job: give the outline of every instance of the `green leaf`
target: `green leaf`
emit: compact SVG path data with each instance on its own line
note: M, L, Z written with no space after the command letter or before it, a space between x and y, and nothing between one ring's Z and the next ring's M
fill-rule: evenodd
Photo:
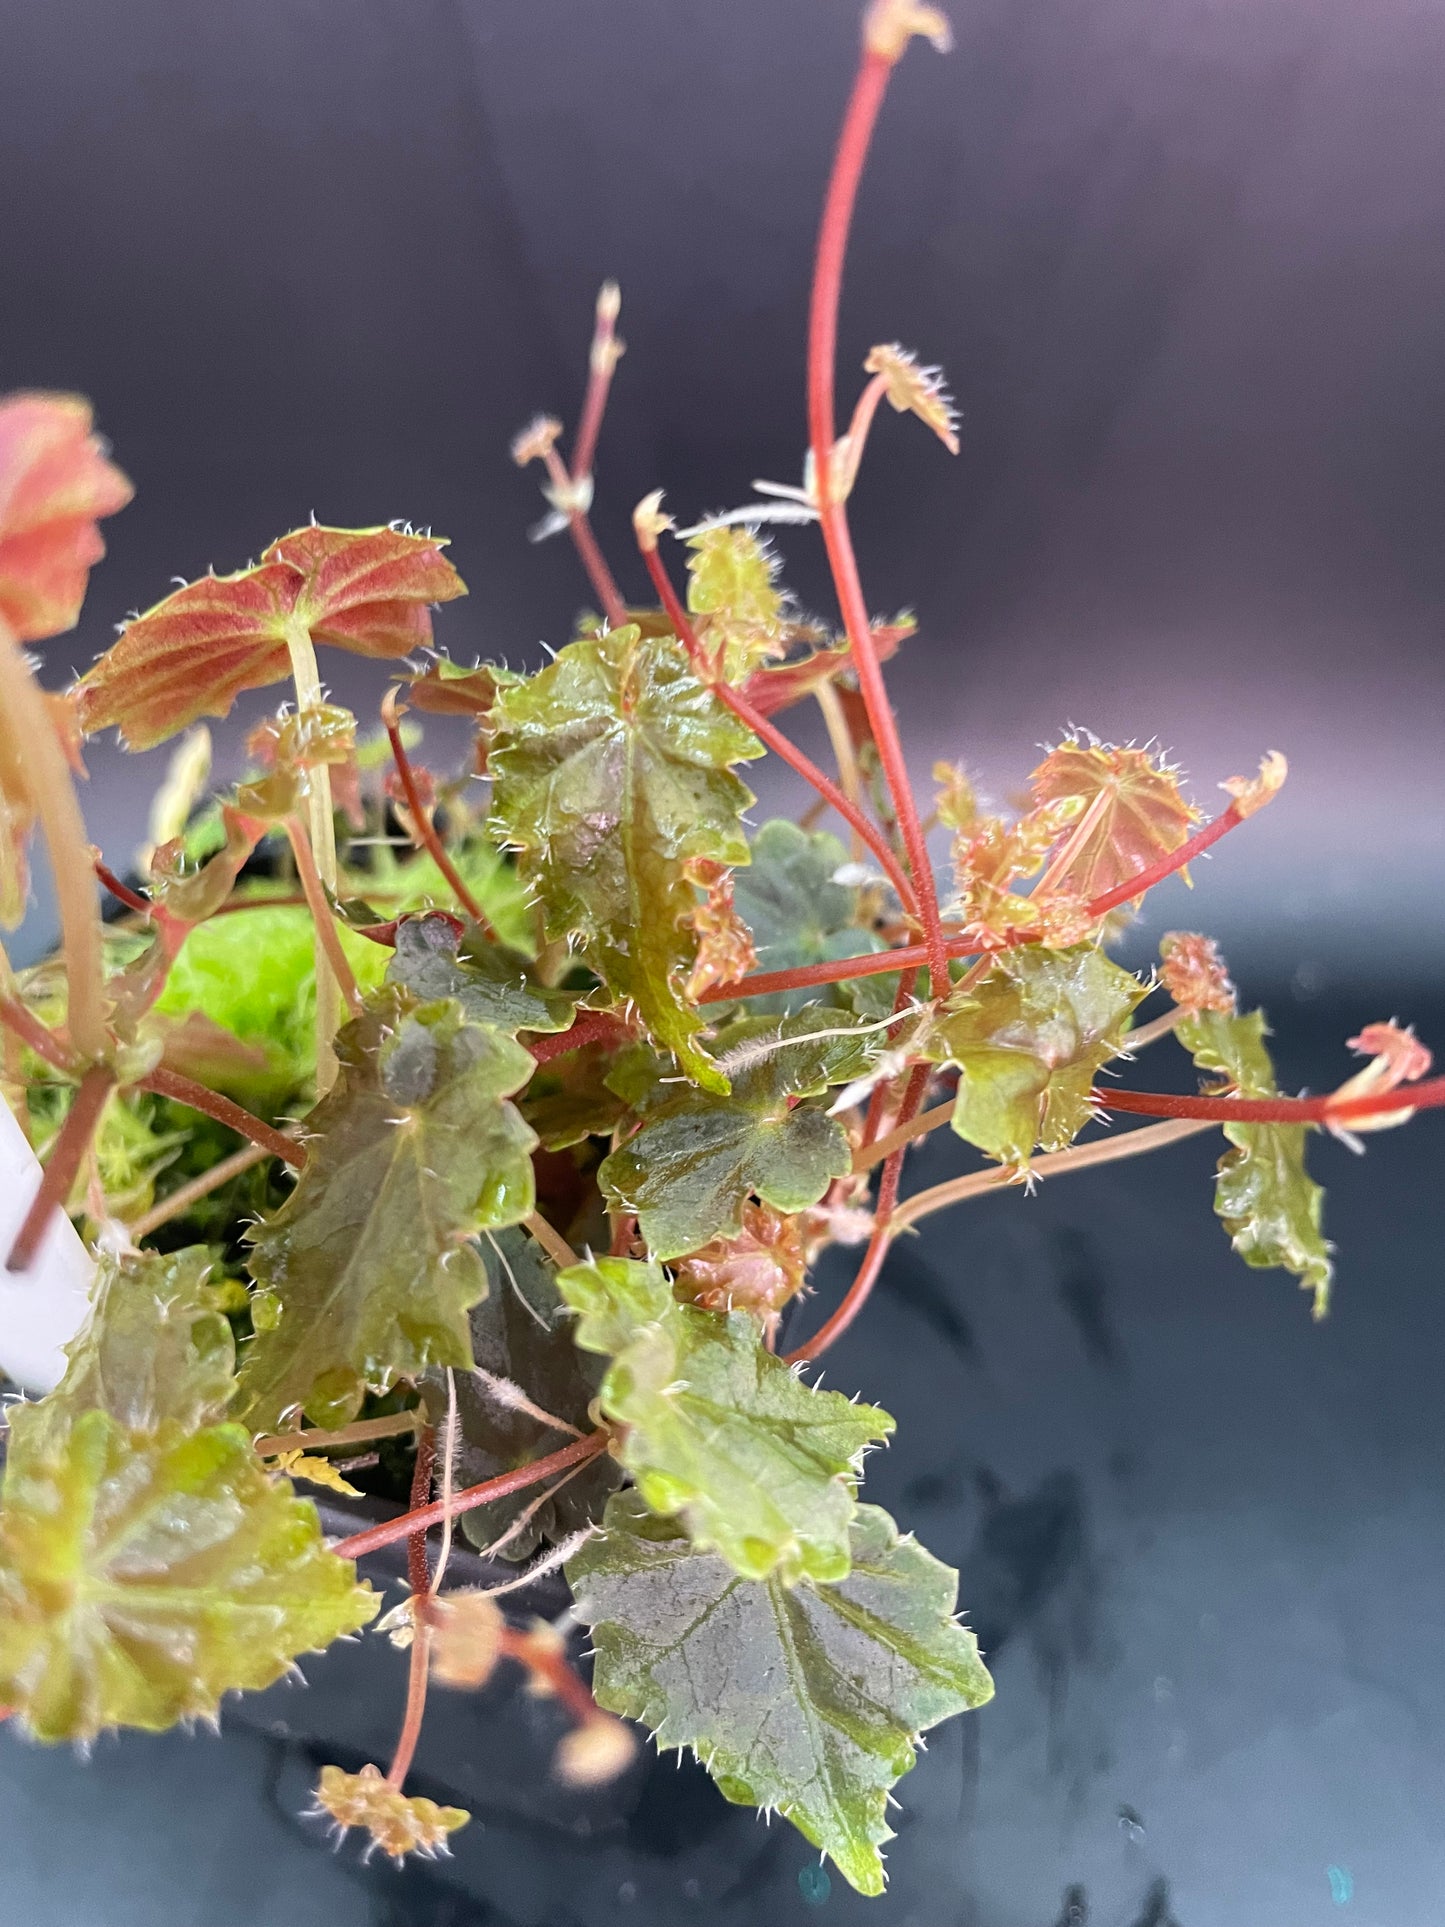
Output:
M172 1419L151 1433L129 1432L107 1411L94 1410L59 1428L41 1407L13 1407L0 1517L0 1696L41 1740L87 1741L119 1724L158 1731L185 1719L214 1718L226 1691L262 1689L281 1676L297 1656L360 1628L374 1616L378 1598L356 1582L354 1567L325 1549L314 1507L261 1468L243 1428L223 1423L190 1435Z
M517 848L520 873L537 890L550 939L575 938L616 996L631 999L651 1031L700 1085L722 1092L727 1081L694 1041L704 1021L682 991L697 943L683 923L697 897L685 871L689 860L704 857L735 866L749 860L740 817L754 798L728 766L762 753L762 746L691 673L679 644L671 637L646 637L632 624L565 646L550 668L498 696L495 743L490 755L495 831Z
M740 684L759 663L785 653L789 639L785 597L777 585L778 559L756 531L742 526L719 526L700 531L688 540L688 608L699 619L698 629L708 654L727 683Z
M210 919L189 931L154 1009L158 1016L178 1019L197 1012L264 1056L265 1069L254 1073L238 1066L218 1080L218 1088L269 1110L306 1086L314 1075L314 929L309 912L300 906L253 906ZM380 983L388 961L386 950L342 928L339 938L364 990Z
M408 993L393 985L376 994L336 1039L341 1077L308 1118L308 1163L282 1210L252 1231L256 1335L241 1372L242 1415L258 1430L272 1429L299 1406L318 1424L349 1421L368 1386L379 1390L434 1365L471 1366L466 1312L485 1292L485 1270L472 1239L481 1229L519 1222L533 1209L532 1134L506 1097L530 1077L534 1060L515 1040L488 1026L467 1023L454 1002L415 1006Z
M488 941L474 925L459 937L451 918L419 914L398 923L394 958L386 973L386 982L400 984L423 1002L454 998L468 1021L493 1025L504 1031L561 1032L574 1021L578 993L546 988L532 981L527 958L505 946Z
M827 832L807 832L784 818L766 822L753 840L751 865L735 877L735 908L753 934L759 971L772 972L874 953L883 947L880 937L857 924L857 891L832 880L849 859L843 843ZM881 974L852 983L801 989L747 998L751 1012L795 1012L819 1000L881 1014L892 1007L897 983L896 974Z
M566 1149L594 1135L608 1136L631 1107L609 1086L608 1077L620 1054L615 1043L603 1041L564 1052L539 1067L518 1102L519 1110L548 1150Z
M1097 1071L1123 1048L1129 1015L1146 994L1146 987L1090 944L1063 950L1026 946L1000 956L973 992L939 1019L930 1048L938 1058L961 1068L952 1128L967 1141L1001 1162L1025 1168L1036 1145L1050 1151L1064 1149L1093 1115L1089 1095Z
M680 1519L694 1545L716 1549L730 1568L756 1580L776 1571L786 1583L805 1575L827 1582L845 1577L849 1564L848 1527L856 1509L854 1483L863 1450L893 1430L889 1414L809 1387L761 1343L757 1324L744 1313L721 1315L676 1302L660 1266L604 1257L558 1273L557 1286L579 1316L575 1342L584 1349L613 1356L600 1393L604 1412L625 1428L620 1453L650 1509Z
M1227 1123L1222 1128L1233 1149L1224 1155L1217 1169L1215 1209L1240 1256L1253 1268L1284 1268L1298 1277L1302 1287L1314 1292L1314 1314L1318 1319L1327 1313L1333 1270L1329 1245L1322 1235L1323 1190L1309 1178L1305 1166L1306 1125ZM1183 1017L1175 1034L1201 1069L1221 1073L1246 1097L1276 1096L1278 1087L1265 1039L1267 1030L1262 1010L1242 1015L1203 1010Z
M34 1408L49 1423L68 1425L75 1416L93 1410L105 1411L129 1432L157 1430L166 1421L189 1433L222 1417L234 1389L235 1347L229 1320L215 1308L207 1283L214 1259L207 1247L194 1247L163 1255L151 1252L101 1256L87 1325L67 1349L68 1367L59 1388Z
M681 1256L741 1227L743 1207L752 1193L786 1213L804 1209L821 1198L830 1181L851 1169L851 1152L843 1126L819 1108L795 1101L858 1076L870 1060L873 1038L827 1035L850 1021L840 1013L814 1006L790 1018L749 1018L728 1027L718 1061L731 1072L732 1092L721 1098L686 1088L652 1108L643 1127L603 1161L598 1180L615 1207L636 1212L652 1255L665 1260Z
M692 1746L728 1800L783 1813L864 1895L882 1892L887 1792L913 1764L919 1734L945 1719L986 1702L994 1690L972 1634L954 1620L958 1575L906 1536L880 1507L861 1506L852 1524L852 1570L838 1585L740 1579L720 1558L700 1552L626 1492L609 1501L603 1536L592 1539L567 1563L578 1615L595 1630L594 1696L605 1709L644 1721L663 1750Z
M489 1281L487 1295L470 1312L470 1330L475 1363L497 1383L465 1373L454 1377L460 1433L454 1480L459 1487L475 1485L558 1449L569 1437L510 1400L509 1388L522 1387L533 1405L582 1433L594 1429L589 1413L604 1374L597 1359L580 1351L573 1340L572 1321L556 1283L556 1270L538 1244L517 1227L501 1231L483 1245ZM511 1560L527 1559L542 1543L555 1543L600 1516L605 1500L623 1476L616 1460L606 1452L587 1462L538 1510L499 1555ZM529 1489L463 1514L460 1529L479 1548L489 1547L535 1502L536 1491ZM430 1402L444 1412L445 1392Z

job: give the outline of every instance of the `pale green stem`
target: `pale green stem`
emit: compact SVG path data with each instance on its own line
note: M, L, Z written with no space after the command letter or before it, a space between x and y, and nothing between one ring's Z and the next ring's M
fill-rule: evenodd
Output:
M316 1021L317 1093L324 1094L336 1079L337 1065L333 1042L341 1020L342 994L319 922L314 943ZM323 884L334 894L339 883L329 768L321 763L309 769L309 835L316 869ZM299 711L319 709L323 701L315 650L304 622L288 623L286 635Z
M8 735L25 778L46 842L59 913L68 989L68 1026L74 1050L85 1064L102 1061L108 1046L101 933L89 841L65 753L42 692L8 626L0 618L0 727Z

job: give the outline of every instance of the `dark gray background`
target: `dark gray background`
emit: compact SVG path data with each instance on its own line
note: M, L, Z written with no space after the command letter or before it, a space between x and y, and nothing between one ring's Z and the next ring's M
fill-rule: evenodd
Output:
M920 47L898 75L863 196L844 309L842 395L870 342L899 337L946 366L964 415L957 463L913 423L881 419L854 513L870 603L922 617L894 679L920 780L936 755L962 756L1005 798L1067 722L1171 746L1199 796L1277 746L1295 769L1283 799L1162 900L1146 935L1187 919L1221 932L1251 993L1270 996L1294 1082L1337 1077L1343 1036L1368 1017L1435 1013L1445 913L1441 505L1445 476L1445 9L1407 0L973 0L947 61ZM114 523L79 634L46 647L55 682L179 575L235 567L308 514L347 524L406 517L447 534L473 596L437 619L448 648L536 662L586 595L567 551L524 542L540 504L505 456L509 434L539 405L575 420L595 285L620 277L628 348L600 460L598 527L627 589L642 591L626 533L631 503L658 484L681 515L742 500L751 476L797 480L802 444L802 337L813 223L855 42L846 0L355 0L0 2L0 384L80 387L140 492ZM944 1737L910 1784L885 1921L1052 1927L1069 1881L1086 1883L1091 1927L1271 1927L1329 1921L1432 1927L1445 1909L1441 1813L1438 1119L1355 1163L1324 1145L1343 1263L1337 1318L1316 1332L1288 1281L1237 1267L1207 1214L1206 1147L948 1220L891 1266L874 1321L829 1374L904 1412L876 1491L953 1559L998 1655L1002 1702L979 1721L978 1787L959 1809L961 1728ZM199 1927L247 1923L800 1919L801 1844L784 1833L750 1886L754 1829L693 1795L592 1858L569 1859L547 1828L488 1808L458 1863L477 1902L413 1878L370 1885L297 1842L301 1757L238 1728L225 1749L179 1740L102 1750L87 1781L68 1759L0 1749L9 1897L34 1922ZM112 858L134 846L160 762L95 748L88 808ZM815 535L785 535L789 580L826 608ZM332 657L339 693L374 703L383 673ZM1352 1872L1356 1897L1335 1908L1329 1866Z

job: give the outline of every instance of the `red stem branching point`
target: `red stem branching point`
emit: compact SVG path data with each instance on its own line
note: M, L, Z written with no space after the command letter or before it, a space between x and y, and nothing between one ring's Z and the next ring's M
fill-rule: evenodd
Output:
M453 1517L539 1483L590 1459L605 1449L612 1434L599 1430L572 1442L551 1454L453 1495L449 1508L444 1501L434 1502L339 1541L332 1549L341 1556L354 1560L442 1522L449 1513Z
M654 540L651 546L639 536L639 549L669 620L686 648L695 673L740 720L815 790L858 834L887 875L909 916L921 921L917 892L881 833L847 795L743 695L713 673L700 640L662 562Z

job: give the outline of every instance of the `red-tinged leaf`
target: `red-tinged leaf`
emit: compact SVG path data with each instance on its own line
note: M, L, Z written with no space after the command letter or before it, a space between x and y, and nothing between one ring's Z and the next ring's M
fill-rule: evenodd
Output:
M466 593L460 579L440 554L440 541L387 528L353 531L308 527L281 539L267 550L260 565L226 577L209 576L179 589L126 626L115 644L82 679L75 691L80 722L87 734L116 725L129 748L149 748L205 715L225 716L240 693L284 679L289 672L288 627L298 623L314 642L330 643L369 657L400 657L431 640L429 603Z
M1215 942L1202 934L1189 932L1167 932L1160 940L1160 981L1176 1005L1188 1012L1208 1010L1230 1013L1236 1009L1236 992Z
M1230 777L1221 785L1233 798L1232 806L1237 816L1247 818L1271 802L1282 787L1288 775L1287 759L1279 751L1269 751L1261 760L1258 773L1254 778Z
M76 624L92 567L106 552L96 522L124 507L134 493L130 481L106 459L103 443L93 434L91 406L78 396L23 392L0 400L0 616L19 642L35 641L70 629Z
M429 644L431 637L429 605L466 595L465 585L441 552L442 540L386 527L355 531L311 525L282 538L265 551L263 563L285 563L302 579L295 606L314 642L329 643L371 658L397 658Z
M1351 1048L1383 1064L1384 1070L1376 1074L1375 1088L1391 1089L1403 1082L1418 1080L1430 1071L1433 1060L1432 1053L1415 1035L1413 1030L1391 1023L1376 1022L1364 1027L1358 1036L1347 1040Z
M137 750L150 748L205 716L225 717L241 693L282 680L290 671L285 631L299 581L294 571L280 563L227 576L206 576L172 593L124 627L117 641L79 682L74 693L82 728L88 734L116 725L127 747Z
M743 686L743 694L760 713L769 716L803 699L824 683L852 670L852 647L846 642L835 646L819 647L790 661L768 664L754 670ZM893 623L875 626L872 632L875 650L880 663L895 656L901 643L914 633L915 624L911 618L901 617Z
M1034 797L1040 804L1077 797L1082 807L1068 841L1052 865L1047 880L1051 891L1091 898L1115 889L1183 844L1199 814L1181 795L1177 775L1149 750L1069 738L1052 750L1031 778Z

